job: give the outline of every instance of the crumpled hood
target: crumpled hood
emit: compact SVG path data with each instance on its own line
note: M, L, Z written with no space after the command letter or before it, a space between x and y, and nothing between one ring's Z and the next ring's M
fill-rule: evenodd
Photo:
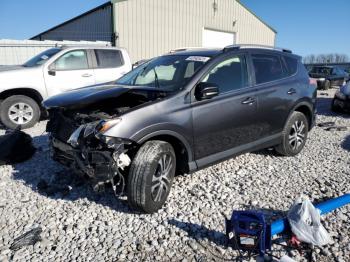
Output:
M165 91L156 88L140 87L127 86L119 85L96 85L75 90L63 93L49 98L43 102L43 106L48 109L53 108L79 108L107 99L112 98L116 98L126 93L131 91L136 92L141 90L145 92L156 93L164 92Z
M346 95L349 96L350 96L350 82L347 83L347 84L341 87L340 88L340 92L341 92Z

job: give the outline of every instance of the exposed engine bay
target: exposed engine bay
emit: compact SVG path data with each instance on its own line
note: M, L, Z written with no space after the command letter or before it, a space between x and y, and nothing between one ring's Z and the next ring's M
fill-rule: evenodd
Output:
M96 100L87 104L75 103L57 107L49 107L49 121L47 125L46 131L50 133L50 142L52 147L53 159L74 170L75 172L84 174L92 178L94 185L94 189L99 191L103 187L105 183L111 183L115 192L123 193L125 185L125 178L126 170L130 164L133 157L138 148L138 144L125 138L109 137L102 135L107 123L112 123L118 121L118 117L133 109L145 104L164 98L168 93L152 90L127 89L128 91L116 97L109 97Z

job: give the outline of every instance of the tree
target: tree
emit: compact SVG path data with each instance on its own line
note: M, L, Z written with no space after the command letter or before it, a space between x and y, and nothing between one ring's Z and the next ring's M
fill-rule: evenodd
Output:
M307 64L320 63L345 63L350 62L349 56L345 54L334 53L331 53L327 54L319 54L317 55L311 54L304 57L303 58L303 63Z

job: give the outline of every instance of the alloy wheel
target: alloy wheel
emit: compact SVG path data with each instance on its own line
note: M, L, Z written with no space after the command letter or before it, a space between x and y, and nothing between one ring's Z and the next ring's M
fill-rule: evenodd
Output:
M153 201L158 202L162 200L167 194L170 189L171 180L170 179L170 173L173 167L173 160L170 154L163 154L159 160L158 163L156 171L152 178L152 182L151 193L153 200Z
M8 116L11 121L17 125L22 125L26 124L32 120L34 112L32 107L26 103L22 102L18 102L20 103L16 103L11 106L8 111Z
M305 125L303 121L296 121L292 126L290 131L289 138L289 144L293 150L297 150L303 145L305 137L306 130L305 129Z

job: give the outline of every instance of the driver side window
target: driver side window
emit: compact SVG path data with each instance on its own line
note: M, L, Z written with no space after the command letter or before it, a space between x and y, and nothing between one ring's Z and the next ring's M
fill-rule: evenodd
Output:
M234 56L222 61L215 66L205 77L202 81L203 82L214 84L218 86L220 94L225 93L243 88L248 86L248 79L246 61L244 56Z
M88 69L88 64L86 52L83 50L75 50L73 51L67 52L67 53L63 55L54 62L54 66L56 70L73 70L84 69Z

